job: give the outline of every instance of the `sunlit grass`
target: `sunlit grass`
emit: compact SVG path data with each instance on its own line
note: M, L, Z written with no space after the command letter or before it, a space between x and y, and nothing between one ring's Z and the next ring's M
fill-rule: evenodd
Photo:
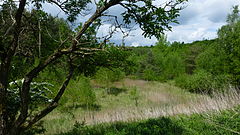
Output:
M60 107L53 112L44 119L44 125L47 130L46 134L54 134L64 132L66 132L71 129L76 121L79 122L85 121L87 125L88 124L95 124L104 122L125 121L131 121L143 119L154 118L161 116L169 116L177 114L187 114L200 113L208 111L219 110L229 108L235 105L240 103L240 96L233 89L232 92L219 95L220 94L216 94L212 98L206 95L194 94L174 86L167 83L151 82L140 80L136 80L126 79L123 81L112 84L113 87L124 89L116 95L107 93L106 88L102 88L101 85L95 83L95 82L91 85L96 86L94 90L96 94L97 100L96 104L100 107L96 109L87 110L83 108L78 106L77 107L78 103L74 103L76 106L74 106L69 102L64 104L64 106ZM132 87L136 87L139 93L138 106L136 106L135 102L131 97L130 91Z

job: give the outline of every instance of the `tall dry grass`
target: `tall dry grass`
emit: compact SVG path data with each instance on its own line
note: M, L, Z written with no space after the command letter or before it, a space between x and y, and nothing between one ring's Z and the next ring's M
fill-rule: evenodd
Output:
M101 110L92 110L87 112L81 108L71 109L66 106L65 109L58 109L53 112L52 115L48 115L45 119L44 126L48 130L43 134L54 134L64 132L66 132L72 128L75 122L82 122L84 121L87 125L91 125L100 123L120 121L134 121L165 116L172 116L178 114L186 114L188 115L196 113L211 112L219 112L222 110L228 109L240 104L240 91L233 87L229 87L225 93L214 93L211 97L207 95L203 94L194 94L180 88L174 86L167 83L151 82L140 80L135 80L127 79L122 82L115 83L114 86L121 88L124 87L129 90L116 96L114 95L107 95L103 93L104 89L100 88L96 90L97 99L97 103L101 106ZM134 100L130 99L130 91L129 91L131 87L136 87L140 95L139 104L136 108Z
M199 100L192 99L192 101L188 101L187 103L161 106L152 106L141 108L137 107L131 108L119 108L116 110L112 110L101 112L93 112L89 113L81 118L78 119L78 121L85 121L87 125L88 124L95 124L107 122L124 121L133 121L151 118L154 118L162 116L170 116L178 114L187 114L187 115L206 112L218 112L222 110L229 109L235 106L240 104L240 92L236 88L230 87L229 86L229 91L222 93L215 93L211 96L213 97L205 96L201 96ZM195 97L198 98L200 97Z

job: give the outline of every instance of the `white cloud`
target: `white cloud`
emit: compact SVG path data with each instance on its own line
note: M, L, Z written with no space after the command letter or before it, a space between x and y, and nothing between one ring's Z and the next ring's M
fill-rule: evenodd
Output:
M180 23L180 24L177 25L173 24L173 27L172 32L168 31L166 33L169 41L174 42L172 41L187 42L192 42L198 40L208 39L212 39L217 37L217 30L222 26L226 23L225 22L227 14L231 12L231 9L233 5L239 5L240 1L238 0L189 0L185 9L182 10L178 19ZM154 45L157 40L154 36L152 39L144 38L142 35L142 31L139 27L136 31L132 31L130 35L135 35L126 38L124 42L128 45L134 46L141 45L145 46L146 45ZM122 40L122 34L115 34L117 35L113 36L112 41L118 44L120 44Z
M180 23L179 25L173 24L172 32L166 32L169 41L190 42L197 40L208 39L212 39L217 37L217 31L221 26L225 24L227 14L231 12L232 5L240 5L240 0L188 0L187 7L180 12L180 16L178 19ZM131 32L129 38L128 36L125 40L126 45L130 45L134 46L141 45L153 45L158 40L154 37L151 39L142 37L142 32L141 28L137 28L136 30ZM58 14L60 10L57 6L47 5L43 7L50 13L54 15ZM123 33L118 32L110 39L117 44L122 44ZM123 9L117 6L110 8L108 13L120 16L120 13L123 12ZM98 36L103 36L109 33L109 23L102 26L99 31ZM85 20L91 16L87 16L83 17L79 17L77 22L82 22L87 21ZM65 14L61 12L59 16L66 18ZM156 2L162 2L162 0L156 0Z
M133 42L131 45L131 46L136 47L140 46L141 45L137 42Z
M240 3L238 0L190 0L187 7L183 10L182 10L179 18L180 24L178 25L173 26L173 28L172 32L167 32L169 40L171 41L190 42L197 40L208 39L212 39L217 37L217 31L221 26L225 24L225 22L227 14L231 12L231 9L233 5L239 5Z

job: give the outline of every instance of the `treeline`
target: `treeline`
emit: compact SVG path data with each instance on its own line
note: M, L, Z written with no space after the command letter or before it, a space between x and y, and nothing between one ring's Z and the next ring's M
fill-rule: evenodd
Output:
M175 80L176 85L187 89L194 92L200 92L211 93L215 90L222 90L230 85L240 87L240 20L239 11L237 6L235 6L232 13L228 15L227 21L227 25L222 26L218 31L218 38L211 40L196 41L192 43L184 43L174 42L172 43L168 42L166 37L162 36L159 40L154 46L148 47L130 47L130 51L132 55L128 57L134 64L128 74L132 75L137 78L146 80L157 81L164 81Z

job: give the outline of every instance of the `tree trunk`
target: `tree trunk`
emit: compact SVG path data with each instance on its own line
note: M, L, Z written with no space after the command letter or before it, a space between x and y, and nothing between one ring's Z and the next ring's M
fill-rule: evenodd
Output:
M8 66L9 68L8 64L5 63L5 61L2 61L0 68L0 135L5 135L7 133L8 121L7 103L7 87L8 81L7 83L8 75Z
M11 128L7 131L9 132L5 135L20 135L21 133L21 132L20 128Z

